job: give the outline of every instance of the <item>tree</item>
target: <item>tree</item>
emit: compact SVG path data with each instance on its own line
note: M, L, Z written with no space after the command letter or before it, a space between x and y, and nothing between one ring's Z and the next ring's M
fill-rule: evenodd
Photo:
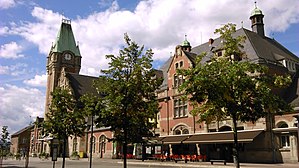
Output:
M127 47L119 51L119 55L107 55L106 58L110 60L109 69L101 71L105 74L101 80L96 85L97 90L100 90L106 95L103 97L104 107L98 115L99 117L96 121L100 126L110 127L110 130L114 132L114 140L123 144L124 167L126 167L127 144L129 143L142 142L142 137L153 136L150 130L154 127L154 123L149 120L151 119L155 119L159 110L158 103L155 93L161 83L161 79L155 78L155 71L152 67L152 59L153 53L151 49L143 51L144 47L141 47L129 38L129 37L126 33L124 37Z
M261 118L266 116L269 114L280 114L284 111L291 110L290 106L277 95L273 93L272 88L285 86L291 82L290 77L269 74L267 67L247 61L245 53L240 50L243 48L242 42L246 39L240 36L235 38L231 35L236 31L235 25L231 24L228 24L219 29L216 29L215 33L219 33L223 43L224 56L222 57L213 56L210 61L202 63L202 58L207 55L204 52L202 55L198 56L194 67L186 70L180 70L179 73L187 78L180 88L186 93L194 106L194 109L190 112L194 115L199 115L200 119L199 122L205 121L208 123L214 120L220 121L225 117L230 116L233 121L234 144L233 153L234 163L236 167L239 167L238 154L237 129L237 121L247 122L249 121L254 122Z
M1 166L2 164L3 157L7 155L10 145L10 141L8 129L8 126L2 126L2 129L0 143L0 148L1 152L0 154L1 154L0 158L1 156L0 160Z
M91 168L92 166L92 147L94 139L92 138L93 134L93 130L94 116L97 114L99 114L100 110L104 108L103 107L102 95L100 94L95 95L93 94L88 93L84 95L80 98L80 103L82 103L82 108L87 116L91 117L91 121L90 119L91 124L89 125L91 129L90 146L90 158L89 163L90 163L89 167Z
M50 135L60 140L63 140L63 161L62 168L64 168L65 164L66 151L67 139L70 136L80 137L83 135L86 128L85 116L86 116L84 112L80 111L75 100L70 91L70 90L57 87L51 94L52 98L51 103L49 109L49 113L47 113L44 123L44 127L46 135Z

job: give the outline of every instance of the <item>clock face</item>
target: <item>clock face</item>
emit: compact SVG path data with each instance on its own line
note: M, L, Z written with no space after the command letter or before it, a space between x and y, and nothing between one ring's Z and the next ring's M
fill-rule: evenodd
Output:
M71 54L67 53L64 55L65 60L71 60L72 58Z

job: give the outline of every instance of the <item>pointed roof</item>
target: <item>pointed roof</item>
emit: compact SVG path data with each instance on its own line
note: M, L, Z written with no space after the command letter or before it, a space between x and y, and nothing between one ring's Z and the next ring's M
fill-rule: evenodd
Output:
M81 56L80 52L79 47L76 43L72 29L70 20L63 19L61 25L60 29L58 32L55 43L54 44L51 49L51 52L59 52L70 51L74 53L76 57L77 56Z
M30 130L34 128L34 125L30 125L28 126L27 126L18 131L11 135L11 137L13 137L17 136L26 131Z
M99 77L95 77L91 76L81 75L73 73L66 73L66 77L69 81L70 85L74 92L74 95L77 100L82 96L87 93L92 94L93 94L97 95L97 91L95 87L93 87L94 81L99 80Z

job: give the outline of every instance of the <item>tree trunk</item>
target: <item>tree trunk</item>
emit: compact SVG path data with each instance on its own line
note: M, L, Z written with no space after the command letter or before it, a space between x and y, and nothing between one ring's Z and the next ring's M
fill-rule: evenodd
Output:
M237 168L241 167L240 166L239 161L239 152L238 145L237 130L237 118L235 113L233 116L232 114L233 122L233 131L234 139L233 152L233 156L234 166Z
M127 129L125 125L124 130L124 136L123 151L123 155L124 159L123 164L124 168L127 168L127 157L126 159L127 153Z
M29 164L29 151L30 147L27 147L26 155L25 168L28 168Z

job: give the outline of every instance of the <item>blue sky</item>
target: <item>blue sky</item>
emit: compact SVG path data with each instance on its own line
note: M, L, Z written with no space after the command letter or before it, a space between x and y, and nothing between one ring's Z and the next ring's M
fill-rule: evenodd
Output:
M208 41L208 39L218 37L212 31L229 22L237 24L237 28L243 26L251 31L249 16L254 7L254 0L237 1L233 0L211 0L207 1L201 0L152 0L148 1L128 0L84 0L76 1L66 0L62 1L56 0L39 1L35 0L0 0L0 127L8 124L11 134L26 126L38 116L44 117L45 88L46 80L46 57L55 38L63 17L71 20L75 38L79 43L82 59L81 74L95 76L99 75L101 69L107 68L108 62L104 56L108 54L116 54L123 45L123 34L127 32L132 39L138 43L154 50L154 65L158 69L174 50L176 45L180 44L184 39L185 34L193 47ZM264 15L265 31L268 37L274 38L296 55L299 56L299 4L297 0L259 0L256 6L262 10Z

